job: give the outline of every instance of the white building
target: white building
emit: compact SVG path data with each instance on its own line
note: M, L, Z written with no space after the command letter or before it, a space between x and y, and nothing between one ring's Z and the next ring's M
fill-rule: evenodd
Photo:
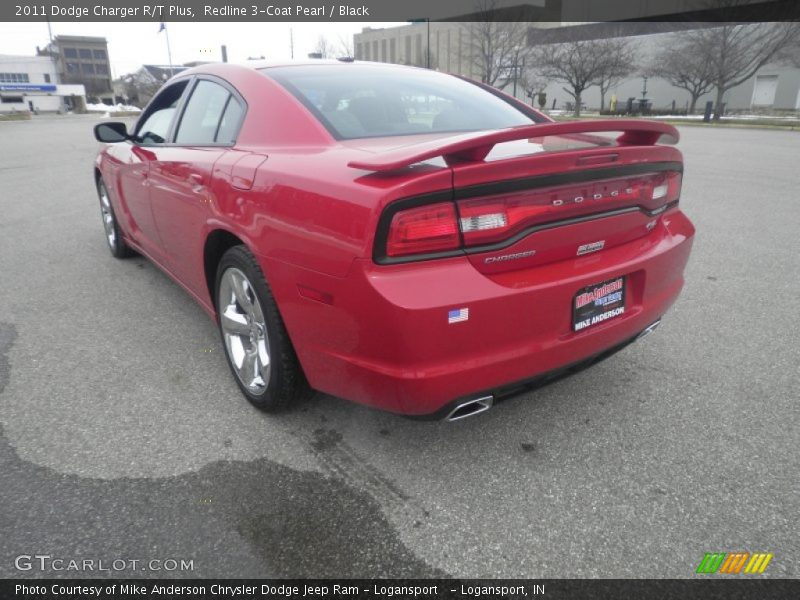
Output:
M635 45L639 66L638 70L609 89L605 98L605 107L608 108L610 97L615 96L621 109L630 98L641 99L644 91L647 100L653 109L661 111L671 110L673 106L679 111L688 109L690 101L689 91L674 86L664 79L650 76L646 81L641 73L654 64L659 50L675 42L673 36L679 35L681 29L689 28L692 24L646 23L624 23L620 24L598 23L571 26L553 30L544 35L531 34L529 39L533 43L546 36L579 39L596 39L606 37L608 31L625 32L624 38ZM747 112L754 111L789 111L800 110L800 68L784 61L765 65L754 76L727 91L723 98L727 111ZM565 91L563 82L549 81L544 90L547 97L546 108L552 108L555 99L557 108L562 109L574 99ZM599 87L595 85L587 89L582 95L582 103L589 109L600 109L601 100ZM696 110L701 113L706 102L715 100L717 92L713 89L697 99Z
M0 55L0 112L61 112L69 110L84 111L86 104L84 85L65 85L59 83L56 66L52 58L47 56L28 56Z
M480 72L475 61L470 59L473 29L470 23L448 22L422 22L383 29L365 29L354 36L355 58L361 60L425 66L427 61L428 37L430 41L431 68L480 80ZM613 30L612 37L624 32L624 36L636 44L642 68L647 66L658 48L669 42L674 31L689 28L692 24L651 22L631 23L566 23L552 22L529 22L528 43L532 45L567 39L592 39L608 37L609 30ZM791 111L800 109L800 68L781 64L771 64L760 69L755 76L725 93L726 110L740 111L761 110ZM676 110L686 110L691 94L660 78L648 78L646 98L653 109L668 110L674 105ZM610 89L605 98L606 108L611 97L615 96L620 108L631 98L641 99L645 83L640 73L633 74ZM565 91L563 82L545 81L546 108L565 109L574 99ZM593 85L582 94L582 103L589 109L598 109L600 105L600 90ZM714 91L698 99L697 110L702 110L705 103L715 97ZM516 95L521 100L532 102L518 85ZM511 94L514 86L506 84L504 92Z

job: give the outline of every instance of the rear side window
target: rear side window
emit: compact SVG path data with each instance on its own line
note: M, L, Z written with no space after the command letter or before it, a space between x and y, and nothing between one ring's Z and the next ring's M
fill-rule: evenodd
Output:
M455 77L422 69L347 64L341 65L298 66L263 69L263 73L279 82L309 109L337 139L351 139L355 138L498 129L532 124L532 118L501 98L473 84Z
M216 142L225 144L235 142L236 136L238 132L239 124L244 112L243 106L235 97L231 96L228 101L227 106L223 114L216 137Z
M200 80L192 92L180 122L175 139L176 143L186 145L205 145L219 143L231 143L236 133L241 115L241 107L237 114L235 106L239 104L228 90L216 83L205 80Z

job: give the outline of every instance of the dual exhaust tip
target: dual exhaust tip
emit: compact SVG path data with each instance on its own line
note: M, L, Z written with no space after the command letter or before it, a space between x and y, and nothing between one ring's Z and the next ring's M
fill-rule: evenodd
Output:
M487 395L462 402L456 405L444 419L446 421L453 422L465 419L485 412L492 408L494 404L494 396ZM661 324L661 319L658 319L639 333L634 339L636 341L640 340L654 331Z
M487 411L494 405L494 397L490 395L465 401L456 405L444 419L449 422L453 422L477 415Z

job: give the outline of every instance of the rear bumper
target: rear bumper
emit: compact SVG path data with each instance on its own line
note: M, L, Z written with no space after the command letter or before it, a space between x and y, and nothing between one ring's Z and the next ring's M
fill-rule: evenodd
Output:
M442 414L455 401L488 392L502 391L541 375L561 371L626 344L665 313L680 293L695 229L681 211L675 210L665 213L651 235L595 254L492 277L479 273L465 257L394 266L378 266L368 260L355 260L346 278L336 279L280 263L264 264L309 383L320 391L394 412L418 416ZM578 332L571 331L571 300L579 288L624 275L629 285L624 315ZM329 294L330 304L299 296L297 284ZM468 319L449 324L448 312L468 308Z

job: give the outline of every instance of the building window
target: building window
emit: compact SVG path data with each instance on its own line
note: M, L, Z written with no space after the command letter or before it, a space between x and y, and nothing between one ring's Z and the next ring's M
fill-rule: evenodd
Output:
M50 74L45 73L44 76L45 83L51 83L51 78Z
M74 48L65 48L63 52L65 58L77 58L78 56L77 50Z
M411 35L405 37L405 47L404 64L412 64L411 51Z
M419 65L424 64L422 48L422 34L417 34L415 40L416 58L416 62L414 63Z
M0 101L3 103L24 103L24 100L22 96L0 96Z
M386 63L387 59L387 40L385 40L387 39L381 40L381 61Z
M67 73L75 74L79 72L79 67L78 63L71 62L67 62L66 67Z
M363 60L369 61L370 59L370 43L365 41L364 46L364 51Z
M372 43L372 60L374 61L378 61L379 59L379 44L378 40L374 40Z
M395 63L397 62L396 53L396 39L392 38L390 41L390 61L391 63Z
M355 57L353 58L360 59L358 60L363 59L362 48L362 44L358 42L355 46Z
M104 64L96 64L95 67L95 72L98 74L108 74L108 66Z
M91 59L92 57L92 53L90 49L82 48L80 49L79 50L79 55L81 59Z
M94 72L94 65L89 63L82 63L81 66L82 72L85 74L93 74Z
M94 50L93 51L93 55L94 59L103 60L105 60L107 57L105 50L100 49L96 49Z
M29 83L29 75L26 73L0 73L0 82L5 83Z

